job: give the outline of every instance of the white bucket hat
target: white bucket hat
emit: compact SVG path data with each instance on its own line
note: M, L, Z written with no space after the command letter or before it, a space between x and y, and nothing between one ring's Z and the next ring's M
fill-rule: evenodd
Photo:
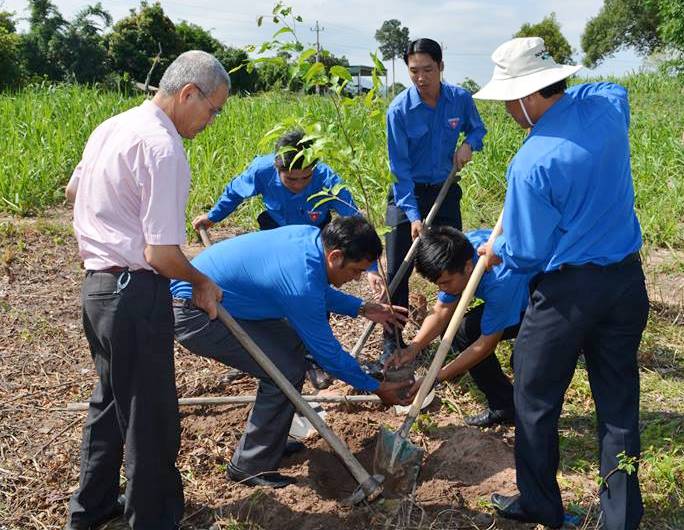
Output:
M520 99L539 90L571 76L581 69L582 65L560 65L556 63L546 49L543 39L538 37L515 38L499 46L491 56L495 65L492 78L483 88L472 96L478 99L508 101Z

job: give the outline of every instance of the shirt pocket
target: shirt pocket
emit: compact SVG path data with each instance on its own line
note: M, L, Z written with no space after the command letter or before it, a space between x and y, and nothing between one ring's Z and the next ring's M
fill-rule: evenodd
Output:
M407 127L407 135L410 140L417 140L425 136L428 131L428 125L425 123L417 123L411 124Z
M462 123L463 121L461 116L455 116L453 117L447 117L443 125L442 138L444 143L449 145L446 147L454 148L462 129Z

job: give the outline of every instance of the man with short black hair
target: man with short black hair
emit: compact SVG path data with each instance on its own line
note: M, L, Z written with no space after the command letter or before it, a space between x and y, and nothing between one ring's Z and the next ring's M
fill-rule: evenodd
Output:
M486 131L470 94L462 88L440 81L444 66L441 47L434 40L423 38L411 42L404 57L413 86L399 94L391 103L387 112L387 128L389 163L396 180L388 195L386 223L394 229L386 236L388 281L394 277L411 245L412 240L419 236L422 229L422 221L427 215L452 168L461 169L472 159L472 150L481 150ZM461 229L462 225L460 209L461 187L456 183L450 189L433 223L434 226L446 225ZM392 303L407 307L410 269L397 287L392 298ZM385 333L383 356L390 355L395 346L393 333ZM383 292L383 285L378 275L369 273L369 280L377 292ZM459 146L459 139L463 132L464 137Z
M82 289L83 325L99 380L91 398L81 444L80 485L69 501L68 530L89 530L125 510L119 501L120 471L125 449L126 488L125 515L133 530L174 530L180 527L184 505L181 477L174 465L180 444L180 424L174 374L173 343L173 320L168 278L182 278L193 285L193 302L214 318L221 292L215 284L190 264L179 248L185 241L185 208L190 182L190 171L182 139L191 139L213 122L227 99L231 82L221 63L208 53L194 50L181 54L164 72L155 98L103 122L91 135L66 190L74 204L74 230L86 271Z
M514 414L513 386L502 370L494 350L500 341L515 338L527 304L530 275L513 273L510 268L500 264L484 274L474 296L484 302L467 312L452 343L461 354L438 372L437 381L450 380L468 371L478 387L484 394L489 407L478 415L465 418L465 423L472 426L487 427L500 423L512 422ZM486 242L492 232L488 228L464 234L451 226L432 227L420 237L416 254L416 268L419 274L437 285L440 289L433 311L425 320L413 340L390 360L390 365L402 365L413 361L415 357L446 329L456 308L460 295L467 285L478 259L475 249ZM422 383L420 378L413 386L411 394L416 393Z
M506 110L521 127L532 129L508 167L503 219L503 235L479 250L490 265L501 262L515 271L538 273L531 282L531 298L515 346L515 448L518 496L492 495L492 501L503 517L560 528L564 519L563 503L556 478L559 462L558 422L565 394L575 371L579 350L583 351L597 416L600 454L602 528L609 530L630 530L638 528L644 510L636 470L620 469L621 457L640 459L638 348L648 315L648 301L639 253L642 244L641 231L634 207L634 193L630 163L629 131L630 113L626 89L613 83L591 83L576 85L564 91L562 82L582 67L556 65L541 38L516 38L501 45L491 56L495 64L493 79L476 94L476 98L504 101Z
M307 160L306 149L313 145L311 140L303 141L304 134L303 130L293 130L284 134L277 140L274 153L267 155L257 156L244 171L229 182L220 198L209 212L196 217L192 223L195 229L208 228L219 222L229 215L247 198L260 195L266 208L257 218L260 229L265 230L293 224L313 225L321 228L331 221L331 211L343 216L358 215L358 210L348 189L343 187L337 195L338 199L329 201L314 207L321 197L309 198L324 189L330 189L343 184L342 179L326 164L317 160Z
M343 350L333 333L327 318L327 312L368 318L385 326L400 325L406 320L405 309L364 301L333 288L358 278L382 253L382 244L373 227L362 216L334 218L322 231L315 227L298 225L251 233L225 240L206 249L193 260L193 265L217 283L223 291L222 304L298 390L302 388L304 373L304 357L307 350L324 370L359 390L374 392L387 404L406 402L399 393L412 383L380 383L362 371L356 360ZM287 486L295 481L276 472L285 450L294 407L226 327L219 322L210 320L206 314L191 304L192 287L186 281L174 281L170 287L174 298L175 330L177 340L193 353L212 358L254 375L260 382L256 401L248 419L246 430L235 451L228 469L228 478L248 485L263 485L277 488Z

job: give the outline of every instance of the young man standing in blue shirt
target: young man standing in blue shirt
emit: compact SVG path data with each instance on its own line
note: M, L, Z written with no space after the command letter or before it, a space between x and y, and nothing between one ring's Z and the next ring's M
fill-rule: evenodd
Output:
M323 369L359 390L374 392L387 404L406 403L400 392L412 382L380 383L365 373L335 338L327 318L327 312L368 318L385 326L400 325L406 320L405 309L362 300L333 288L358 278L382 253L382 244L373 227L361 216L335 218L322 231L313 226L292 226L247 234L220 242L203 251L192 261L193 265L214 281L223 291L222 304L296 388L301 389L304 376L304 356L308 351ZM192 288L188 282L176 281L170 286L174 300L175 332L177 340L193 353L212 358L253 375L260 381L256 402L248 419L247 426L228 468L228 478L249 485L262 485L279 488L295 481L276 472L285 450L294 407L251 357L227 328L191 304Z
M309 200L310 196L326 188L330 189L344 181L326 164L316 161L305 166L305 156L297 157L311 142L301 142L305 134L300 130L293 130L281 136L276 143L275 153L256 157L243 173L231 180L226 187L222 195L210 211L195 218L192 223L195 229L208 228L219 222L232 213L245 199L258 195L262 196L266 209L257 218L260 229L265 230L293 224L312 225L322 227L330 221L332 209L342 216L358 215L358 210L348 189L344 188L338 194L339 200L328 201L316 208L312 208L320 198Z
M504 373L494 352L499 341L516 338L528 300L528 290L530 275L515 273L503 264L499 264L483 275L476 292L476 297L484 302L467 312L454 340L454 344L460 353L458 357L439 371L437 381L450 380L468 371L479 389L484 393L489 407L480 414L464 419L467 425L487 427L500 423L512 422L514 413L513 386ZM475 249L486 243L492 230L486 229L476 230L465 234L450 226L433 227L421 236L416 253L416 268L418 273L439 287L438 299L431 314L427 317L413 340L392 360L390 364L405 364L413 361L415 357L446 329L456 308L460 295L465 288L478 259ZM417 380L410 395L418 391L422 380Z
M443 68L442 51L438 43L430 39L419 39L411 42L404 56L413 86L399 94L392 102L387 112L388 151L390 168L396 180L389 193L386 217L386 223L394 229L386 237L388 278L390 282L398 270L412 242L422 231L422 219L426 217L453 166L460 170L471 159L473 150L481 150L486 131L470 94L462 88L440 81ZM451 187L434 221L434 225L447 225L462 229L460 208L461 188L457 183ZM392 297L392 303L408 307L408 284L409 270ZM388 355L394 348L393 333L385 333L384 355ZM382 292L382 283L377 274L369 273L369 280L377 292ZM458 143L461 132L466 136L459 147Z
M539 273L532 281L530 302L515 345L514 388L516 434L515 447L518 495L511 497L495 494L491 499L503 517L560 528L564 517L562 501L556 477L559 461L558 422L566 390L572 380L579 349L583 351L597 415L600 453L602 528L609 530L636 529L644 512L637 474L618 469L621 454L639 459L639 376L637 352L648 313L648 301L640 259L641 232L634 208L634 192L630 166L629 129L630 113L626 89L610 82L578 85L566 90L566 79L581 67L556 65L540 38L517 38L501 45L491 57L496 64L492 80L474 97L505 101L506 110L521 127L532 129L508 168L502 237L479 250L491 265L501 261L513 270Z

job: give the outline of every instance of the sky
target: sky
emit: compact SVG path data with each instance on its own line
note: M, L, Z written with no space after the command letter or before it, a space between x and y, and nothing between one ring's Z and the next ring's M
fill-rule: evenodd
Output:
M521 0L515 1L493 0L484 1L466 0L285 0L286 5L292 5L294 13L302 16L304 21L296 25L297 36L306 44L315 44L316 34L312 29L317 22L324 29L320 33L321 46L338 56L345 55L351 64L372 64L368 53L377 50L378 45L373 36L384 20L396 18L409 30L411 39L429 37L443 44L446 81L458 84L468 77L482 85L489 80L493 67L490 57L496 46L511 38L524 22L536 23L552 12L556 13L562 31L574 49L576 61L581 61L580 37L587 21L598 13L604 0ZM185 20L202 26L227 45L238 47L263 42L278 28L267 20L260 29L256 23L257 16L270 14L275 2L271 0L226 1L212 0L161 0L161 6L173 22ZM607 60L595 70L582 70L580 75L589 76L622 75L640 68L643 60L631 51L624 51ZM103 5L117 21L140 3L133 0L102 0ZM68 20L90 2L79 0L52 0L62 14ZM28 16L26 0L0 0L0 9L12 11L20 18ZM395 61L396 81L408 85L410 81L402 59ZM385 61L392 83L391 61ZM27 30L26 22L19 24L20 30Z

